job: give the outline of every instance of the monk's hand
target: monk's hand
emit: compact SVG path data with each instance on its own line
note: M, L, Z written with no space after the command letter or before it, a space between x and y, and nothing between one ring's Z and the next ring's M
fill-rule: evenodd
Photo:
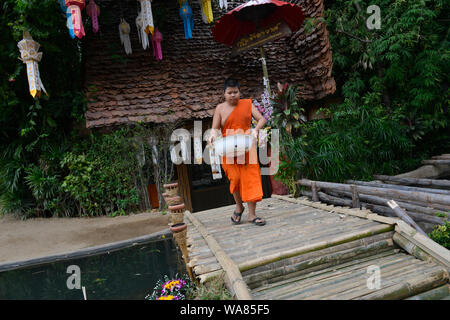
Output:
M251 130L251 135L254 139L255 144L256 144L258 136L258 130L254 129Z
M216 133L215 135L214 131L212 131L208 139L209 144L212 145L214 142L216 138Z

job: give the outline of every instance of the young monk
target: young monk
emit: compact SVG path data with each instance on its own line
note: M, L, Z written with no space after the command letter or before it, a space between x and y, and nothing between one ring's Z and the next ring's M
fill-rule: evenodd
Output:
M240 86L238 80L231 78L227 78L224 83L224 95L225 101L217 106L213 118L212 129L212 133L208 140L212 144L218 135L220 129L223 137L234 134L251 134L253 138L253 149L249 152L255 152L250 159L248 151L245 156L245 163L238 161L236 157L230 161L224 157L222 161L222 167L230 182L230 192L233 196L236 204L236 208L231 218L233 224L239 224L241 221L241 217L244 210L243 202L247 202L249 211L248 217L248 221L256 225L262 226L266 224L265 220L256 216L255 212L256 208L256 203L262 200L263 193L262 188L260 168L257 160L256 151L256 139L260 130L266 124L266 120L252 103L252 99L240 99ZM251 123L252 115L258 122L256 128L251 131Z

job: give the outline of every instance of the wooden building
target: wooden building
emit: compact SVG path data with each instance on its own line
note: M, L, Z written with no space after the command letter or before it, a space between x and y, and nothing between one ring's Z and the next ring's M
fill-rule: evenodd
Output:
M87 96L86 127L90 129L108 128L112 129L135 122L159 124L177 121L187 128L192 127L194 120L202 120L203 131L211 126L212 115L217 104L223 101L223 80L232 75L241 81L241 98L259 99L263 89L261 61L258 49L253 49L235 57L231 57L231 48L216 42L211 35L212 23L208 25L202 21L199 1L189 1L194 17L193 39L185 39L183 22L179 15L179 5L177 0L152 0L155 21L163 35L162 47L163 61L156 61L151 47L145 51L139 42L135 21L140 3L135 0L96 0L102 11L100 18L100 33L88 32L83 42L86 58L85 80ZM303 27L289 37L264 45L271 84L279 82L293 84L299 86L299 95L312 106L306 113L313 115L312 110L335 92L336 86L332 75L332 54L326 25L322 22L306 35ZM179 165L177 169L178 180L184 193L187 209L196 211L234 203L228 191L227 179L212 180L210 167L206 165ZM324 0L297 0L289 2L301 5L307 18L318 18L324 15ZM126 55L120 41L118 27L121 16L131 25L132 54ZM225 13L218 6L218 1L212 0L215 21ZM245 1L228 1L228 11L232 9ZM265 197L270 196L270 187L267 180L263 181Z

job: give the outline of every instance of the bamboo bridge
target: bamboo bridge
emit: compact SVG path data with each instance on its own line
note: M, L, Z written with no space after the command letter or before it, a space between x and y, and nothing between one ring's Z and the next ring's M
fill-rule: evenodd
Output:
M223 277L227 287L237 299L338 299L450 299L449 275L450 267L450 251L441 246L417 231L400 219L378 215L366 209L339 207L303 198L273 195L258 204L257 211L268 223L263 227L248 223L244 214L240 225L231 225L230 218L235 206L229 206L193 213L185 212L189 258L188 268L202 284L218 277Z

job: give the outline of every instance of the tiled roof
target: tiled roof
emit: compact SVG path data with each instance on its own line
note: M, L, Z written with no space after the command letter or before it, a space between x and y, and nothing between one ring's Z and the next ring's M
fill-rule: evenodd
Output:
M263 90L261 62L258 49L253 49L237 57L231 58L231 48L214 41L211 34L213 24L207 25L202 22L198 1L189 1L194 13L193 39L185 39L183 22L178 14L179 6L176 0L153 0L152 5L155 11L159 7L165 7L167 14L162 43L163 61L154 60L152 49L143 50L139 42L135 22L138 4L136 0L122 1L122 8L118 6L119 1L105 0L95 0L103 10L99 18L101 33L94 35L91 30L86 30L87 36L83 39L86 58L86 67L85 81L88 100L85 125L89 128L116 125L132 122L151 122L158 123L186 119L199 119L211 117L216 105L223 100L222 85L225 78L229 76L235 76L241 81L242 98L258 98ZM332 62L331 48L325 24L321 24L308 35L304 34L303 27L288 38L264 45L270 80L273 88L277 82L300 85L300 95L306 100L320 99L335 92L335 82L331 76ZM127 56L120 43L118 27L120 21L121 11L131 28L131 41L133 53ZM298 4L304 9L306 17L318 17L323 15L323 0L298 0L290 2ZM245 1L228 1L228 11ZM223 14L215 4L213 10L215 19Z

